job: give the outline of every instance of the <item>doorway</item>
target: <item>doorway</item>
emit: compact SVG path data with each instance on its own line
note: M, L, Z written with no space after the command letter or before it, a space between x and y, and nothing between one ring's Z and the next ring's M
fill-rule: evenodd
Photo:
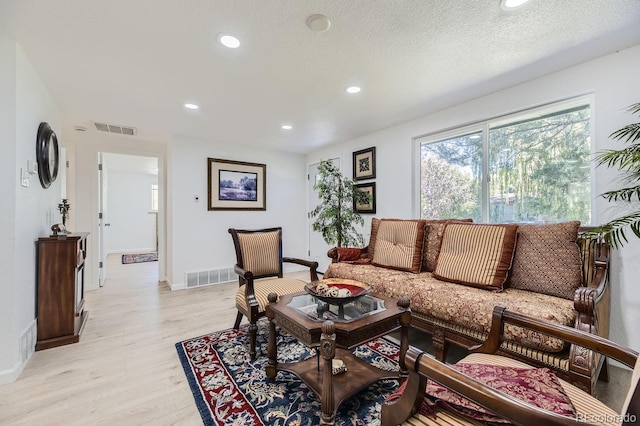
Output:
M158 259L159 222L159 201L158 158L102 152L98 154L99 170L99 286L103 286L107 279L107 256L122 256L122 263L150 262Z

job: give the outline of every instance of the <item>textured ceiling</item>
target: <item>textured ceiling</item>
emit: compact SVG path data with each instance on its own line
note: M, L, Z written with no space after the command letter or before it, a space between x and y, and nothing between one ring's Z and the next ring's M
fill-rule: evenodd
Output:
M504 12L496 0L53 0L0 0L0 33L19 42L63 114L63 127L86 126L90 132L94 121L137 127L139 139L166 141L182 135L217 142L249 144L293 152L308 152L324 145L349 140L504 87L640 43L640 0L534 0L516 11ZM312 32L305 26L306 17L319 12L331 18L331 28L325 32ZM215 41L219 33L232 33L243 43L237 50L226 49ZM346 94L343 88L353 84L363 87L357 95ZM197 112L183 109L185 101L199 104ZM279 129L284 122L294 126L290 131Z

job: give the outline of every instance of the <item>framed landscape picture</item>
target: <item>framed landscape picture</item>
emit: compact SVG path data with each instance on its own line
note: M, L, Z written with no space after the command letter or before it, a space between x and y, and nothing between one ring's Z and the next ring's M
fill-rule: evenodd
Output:
M375 147L371 147L360 151L353 152L353 180L360 180L375 178L376 174L375 159Z
M261 164L219 159L208 158L208 210L266 210L266 164Z
M356 212L361 213L376 213L376 186L375 182L370 183L366 183L353 185L357 190L365 192L370 195L370 201L366 203L361 203L354 199L354 203L353 207Z

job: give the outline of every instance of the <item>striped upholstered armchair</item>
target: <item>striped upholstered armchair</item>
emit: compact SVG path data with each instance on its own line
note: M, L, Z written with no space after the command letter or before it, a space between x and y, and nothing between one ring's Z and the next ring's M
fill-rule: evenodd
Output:
M305 282L298 279L283 277L283 262L294 263L308 267L311 281L318 280L317 272L318 262L314 262L296 258L282 257L282 228L273 228L254 230L229 229L235 247L237 262L234 269L239 276L239 288L236 293L235 302L238 312L233 329L238 329L243 316L246 316L249 322L250 350L250 355L253 360L256 356L256 344L257 322L259 318L265 315L265 310L268 303L267 295L272 292L280 296L297 292L304 291Z
M486 342L471 349L471 353L454 365L448 365L431 358L422 351L410 346L404 360L410 373L406 383L383 406L381 412L381 426L418 426L422 425L471 426L508 422L519 425L634 425L640 418L640 359L637 352L594 334L528 316L499 307L494 307L491 330ZM586 391L558 378L547 368L535 368L520 361L495 354L503 341L505 324L510 324L558 338L613 358L633 370L631 381L625 401L620 412L611 409Z

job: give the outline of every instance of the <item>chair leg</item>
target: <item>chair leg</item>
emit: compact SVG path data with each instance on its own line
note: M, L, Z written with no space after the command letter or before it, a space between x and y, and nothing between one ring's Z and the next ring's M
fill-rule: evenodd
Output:
M253 360L256 358L256 339L258 327L255 321L249 324L250 349L250 359Z
M235 322L233 328L236 330L238 330L243 316L243 314L239 311L238 310Z

